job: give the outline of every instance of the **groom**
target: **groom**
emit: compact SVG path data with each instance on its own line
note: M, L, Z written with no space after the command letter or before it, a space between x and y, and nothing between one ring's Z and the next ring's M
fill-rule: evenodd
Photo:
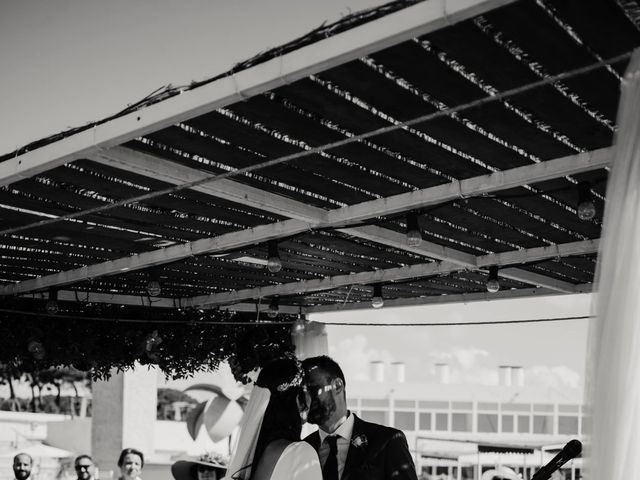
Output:
M328 356L319 356L306 359L302 362L306 373L306 386L311 398L307 421L319 425L319 429L304 439L316 449L321 462L324 480L417 480L415 467L404 435L400 430L364 421L347 410L345 388L346 382L343 372L337 363Z

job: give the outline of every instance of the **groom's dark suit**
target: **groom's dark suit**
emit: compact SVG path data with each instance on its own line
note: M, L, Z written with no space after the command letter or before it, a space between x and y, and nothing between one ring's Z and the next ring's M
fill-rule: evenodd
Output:
M416 471L405 436L400 430L364 421L353 414L354 418L353 431L341 480L417 480ZM318 451L320 447L320 434L316 431L304 439Z

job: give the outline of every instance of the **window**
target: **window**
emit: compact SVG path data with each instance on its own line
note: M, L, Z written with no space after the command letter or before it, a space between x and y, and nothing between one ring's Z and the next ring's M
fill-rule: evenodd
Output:
M513 433L514 431L514 416L512 415L502 415L502 419L501 417L502 423L502 430L500 430L504 433Z
M383 424L388 426L387 413L388 412L382 411L361 410L361 414L363 419L370 422Z
M408 431L415 431L415 412L400 412L396 411L394 415L395 427L398 429Z
M530 433L530 417L527 415L519 415L517 416L518 422L518 433Z
M390 402L386 399L366 399L366 398L361 400L361 403L363 407L381 407L383 408L388 407L389 403Z
M558 433L561 434L568 434L566 435L578 434L578 416L568 416L560 415L558 418Z
M472 432L472 415L469 413L452 413L451 417L452 425L452 432Z
M533 433L540 434L553 434L553 417L546 415L533 415Z
M448 414L446 413L436 413L436 419L435 417L436 426L436 430L439 431L448 431L449 428L448 423Z
M498 415L494 414L481 413L477 416L478 425L477 431L483 433L498 433L497 423L498 425Z
M420 430L432 430L432 423L431 425L432 418L432 414L429 412L423 412L419 413L419 426Z

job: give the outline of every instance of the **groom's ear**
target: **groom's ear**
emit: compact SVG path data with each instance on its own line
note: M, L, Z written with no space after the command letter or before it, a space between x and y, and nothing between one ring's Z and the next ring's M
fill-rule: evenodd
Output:
M335 378L333 382L334 384L334 390L338 393L343 393L344 391L344 383L341 378Z

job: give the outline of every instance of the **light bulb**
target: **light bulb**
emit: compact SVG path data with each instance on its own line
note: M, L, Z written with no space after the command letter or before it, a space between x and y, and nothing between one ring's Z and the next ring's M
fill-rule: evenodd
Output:
M486 284L487 291L491 293L497 293L500 289L500 284L498 278L498 266L491 266L489 269L489 275Z
M584 221L591 220L595 217L596 213L595 205L592 200L588 200L580 203L577 208L577 213L579 218Z
M148 295L153 297L158 296L161 292L161 286L159 281L157 280L151 280L147 283L147 287L146 287Z
M268 242L268 256L267 267L270 272L275 273L279 272L282 268L282 263L279 254L277 241L273 240Z
M306 321L305 317L301 316L299 316L294 322L292 325L291 329L291 333L294 334L303 334L306 328Z
M377 284L373 286L373 291L372 295L371 302L372 307L377 309L383 307L384 303L384 301L382 293L382 286L379 284Z
M36 340L31 340L28 344L27 348L28 350L36 360L41 360L46 356L46 351L42 343Z
M279 257L277 256L273 256L275 257L270 257L268 258L267 267L270 272L275 273L279 272L282 268L282 263Z
M409 230L406 235L406 239L407 245L413 247L417 247L421 244L423 239L421 233L417 230Z
M378 309L378 308L382 308L384 305L384 300L382 296L373 296L371 302L372 307Z
M268 318L276 318L279 312L279 301L278 297L273 297L270 302L267 313Z
M56 300L48 300L45 305L45 309L48 314L53 315L57 314L59 310L59 308L58 304Z
M584 221L592 220L595 216L596 212L595 206L591 192L589 182L583 181L578 183L577 187L578 189L578 197L577 214L580 219Z
M497 293L500 289L500 285L498 280L494 279L491 279L486 282L486 287L488 292L493 293Z
M421 244L422 240L422 235L419 227L418 220L418 216L414 213L409 213L406 218L406 241L408 246L417 247Z

